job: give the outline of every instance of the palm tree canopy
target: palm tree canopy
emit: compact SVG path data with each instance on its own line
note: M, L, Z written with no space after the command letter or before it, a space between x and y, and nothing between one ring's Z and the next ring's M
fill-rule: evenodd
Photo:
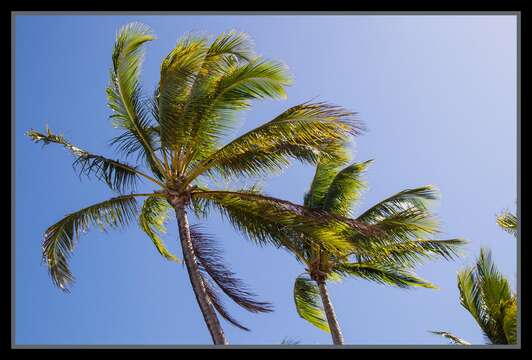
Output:
M105 228L114 228L127 225L135 220L153 243L157 251L168 260L179 261L165 246L160 236L164 233L170 203L177 199L205 216L212 210L218 211L257 244L272 244L279 247L288 245L296 232L334 252L347 248L348 242L338 234L337 228L359 232L354 222L346 222L319 211L305 208L245 189L210 189L202 182L215 176L225 180L266 175L283 169L293 160L314 164L321 158L337 159L333 144L360 133L363 129L355 114L338 106L322 102L307 102L293 106L262 125L224 144L222 140L233 131L238 113L249 108L253 100L287 98L285 89L292 81L285 64L256 56L250 38L244 33L233 31L222 33L211 41L205 36L186 35L180 39L161 64L159 82L152 96L146 96L142 88L140 78L145 46L156 38L148 26L140 23L130 23L121 28L114 44L107 97L112 112L111 123L121 133L110 142L124 160L110 159L79 148L62 136L48 129L44 132L31 130L26 133L35 142L60 144L74 156L74 166L81 176L94 176L109 186L118 196L71 213L46 230L43 245L43 256L54 283L66 291L74 278L68 267L68 261L80 233L95 225ZM210 298L219 313L235 325L240 326L224 309L215 290L215 285L237 303L250 311L270 311L269 305L251 299L251 295L221 264L221 260L202 247L207 236L193 231L192 240L200 256L201 268ZM142 179L157 187L149 194L133 193ZM137 203L137 198L146 198L142 204Z
M515 344L517 340L517 297L511 290L509 282L498 270L492 260L491 251L482 248L480 254L475 265L465 269L458 274L458 286L460 294L460 304L471 314L482 330L485 337L493 344Z
M299 315L320 329L328 331L328 326L319 297L319 292L315 280L320 278L336 281L346 277L355 277L403 288L418 287L434 288L434 285L416 276L411 270L424 260L439 257L452 259L459 255L458 249L466 242L460 239L434 240L426 238L437 233L437 224L427 206L427 202L437 198L437 192L433 187L427 186L401 191L376 204L357 216L352 211L354 203L358 202L367 184L361 178L373 160L349 164L349 157L344 147L337 147L333 149L336 155L319 161L309 191L305 194L304 203L308 207L334 215L353 218L357 223L366 225L374 230L370 233L354 232L348 227L343 235L350 240L351 247L342 254L332 253L315 242L297 242L290 249L307 268L307 273L297 277L294 287L294 300Z

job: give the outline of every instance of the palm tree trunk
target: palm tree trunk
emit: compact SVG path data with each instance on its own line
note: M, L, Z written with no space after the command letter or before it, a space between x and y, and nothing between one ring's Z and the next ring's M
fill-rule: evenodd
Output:
M321 298L326 316L333 340L333 344L338 345L343 345L344 341L339 324L337 320L335 312L326 286L325 281L317 281L318 286L320 291Z
M207 294L200 272L192 244L186 211L183 204L176 204L175 209L179 229L179 233L185 262L188 272L191 284L204 319L215 345L228 345L227 341L212 304Z

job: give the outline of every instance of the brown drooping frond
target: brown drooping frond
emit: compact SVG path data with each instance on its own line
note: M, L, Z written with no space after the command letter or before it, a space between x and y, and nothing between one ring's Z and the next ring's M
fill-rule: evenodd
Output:
M245 331L250 331L250 329L244 326L231 316L225 308L221 299L218 293L213 286L210 281L206 278L205 274L200 274L207 294L213 306L220 315L230 323L235 326Z
M75 243L81 232L86 232L91 225L98 225L101 229L122 227L130 223L136 216L138 209L135 194L116 197L97 204L95 204L68 215L55 224L49 227L44 234L43 249L43 259L47 263L50 274L55 285L66 291L69 284L73 282L74 278L68 266L68 260L75 247Z
M221 250L215 243L213 238L201 232L199 225L192 225L190 228L190 234L195 253L203 270L210 276L222 291L236 303L248 311L256 313L261 312L269 312L273 311L271 303L258 301L254 299L256 295L249 291L243 282L234 276L235 274L225 266L223 258L221 256Z

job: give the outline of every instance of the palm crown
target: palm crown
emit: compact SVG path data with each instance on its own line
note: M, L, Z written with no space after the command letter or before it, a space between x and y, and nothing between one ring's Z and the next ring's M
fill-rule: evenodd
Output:
M349 164L345 148L338 146L336 159L324 159L319 162L309 190L304 197L305 206L337 216L352 218L359 224L365 225L375 230L370 233L354 232L348 228L345 235L353 244L352 248L339 256L322 247L318 242L295 242L296 246L291 248L297 259L306 266L306 272L296 278L294 289L294 300L299 315L322 330L328 331L332 330L334 343L340 344L343 340L325 285L326 280L338 280L345 277L351 276L404 288L417 286L426 287L435 287L412 273L411 269L425 259L437 256L450 259L458 254L457 249L465 242L459 239L441 240L426 239L437 232L437 224L426 205L426 201L436 199L436 191L430 186L404 190L380 202L356 217L351 210L354 202L358 202L365 187L362 176L371 161ZM321 303L325 304L325 314Z
M189 226L186 210L191 208L199 215L205 215L212 209L219 211L236 227L257 243L286 246L296 233L309 241L319 239L321 246L333 252L346 250L350 243L337 229L357 228L355 223L323 214L286 201L262 195L253 189L211 189L200 180L220 177L233 180L239 177L264 175L282 169L293 159L313 164L320 158L335 158L334 144L360 132L362 128L354 113L326 103L305 103L294 106L255 129L225 144L221 143L223 137L231 133L237 113L248 108L252 100L286 98L285 87L291 83L287 70L281 63L256 56L249 38L245 34L233 31L221 34L210 43L207 38L189 35L182 38L161 64L159 85L151 98L143 95L139 78L145 43L155 38L148 27L139 23L131 23L119 30L113 50L109 85L107 89L108 103L113 111L112 124L123 132L110 142L124 156L124 160L109 159L77 147L62 136L47 130L42 133L31 129L27 134L36 142L61 144L75 156L74 164L82 175L95 175L119 195L69 214L46 230L43 245L43 255L54 283L66 291L74 278L67 264L79 234L94 224L106 229L124 226L136 220L161 254L169 260L179 261L165 246L161 238L169 210L174 209L177 219L184 259L202 313L215 343L227 343L214 311L239 327L245 328L231 317L222 306L214 284L238 304L253 312L271 311L269 303L256 301L229 269L225 267L213 240L195 225ZM142 178L158 188L150 193L134 193L135 187ZM139 161L137 165L126 163L133 157ZM137 198L145 198L141 207Z
M470 314L479 326L486 340L492 344L517 344L517 295L512 291L509 280L498 270L492 258L491 251L487 249L481 249L480 254L474 265L465 268L458 273L457 281L460 298L460 303ZM497 217L497 222L500 227L514 236L517 236L518 220L516 216L509 211L505 211ZM448 332L434 332L445 337L455 344L469 345L469 343Z

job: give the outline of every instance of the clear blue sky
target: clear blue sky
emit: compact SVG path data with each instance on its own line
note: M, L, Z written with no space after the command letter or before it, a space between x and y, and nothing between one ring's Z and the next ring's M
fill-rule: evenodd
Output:
M498 228L494 216L504 208L516 209L516 19L512 16L17 16L16 27L16 344L211 344L211 340L198 308L184 267L165 261L135 225L123 231L103 233L96 229L82 237L70 263L77 280L69 296L54 288L41 259L42 231L68 213L113 195L102 182L79 180L71 168L72 156L57 145L41 149L22 134L30 128L42 130L46 124L82 148L112 157L113 152L106 142L118 132L111 127L105 93L115 34L119 27L130 21L141 21L151 26L159 38L148 45L143 71L144 88L151 93L158 79L160 62L183 33L194 31L216 34L235 27L252 35L258 54L286 62L295 78L285 101L259 102L248 112L236 135L269 120L288 107L313 98L332 102L358 112L370 131L356 140L356 160L376 159L366 177L370 187L363 199L359 211L402 189L433 183L443 195L434 208L441 222L442 238L462 237L470 241L464 258L454 262L436 261L418 268L418 274L436 283L441 289L402 290L357 280L329 286L347 344L447 344L447 340L428 334L428 330L449 330L475 344L483 344L481 331L459 303L455 272L473 261L481 246L492 248L497 265L516 285L516 241ZM330 337L298 317L292 301L293 279L304 270L288 253L271 248L257 248L214 214L205 225L224 247L227 264L263 298L274 303L275 313L256 315L243 311L227 300L228 309L253 331L245 332L222 322L231 344L279 344L284 337L298 339L303 344L330 344ZM287 171L266 181L265 190L272 195L300 203L313 175L313 167L295 164ZM175 225L164 238L171 249L179 255Z

